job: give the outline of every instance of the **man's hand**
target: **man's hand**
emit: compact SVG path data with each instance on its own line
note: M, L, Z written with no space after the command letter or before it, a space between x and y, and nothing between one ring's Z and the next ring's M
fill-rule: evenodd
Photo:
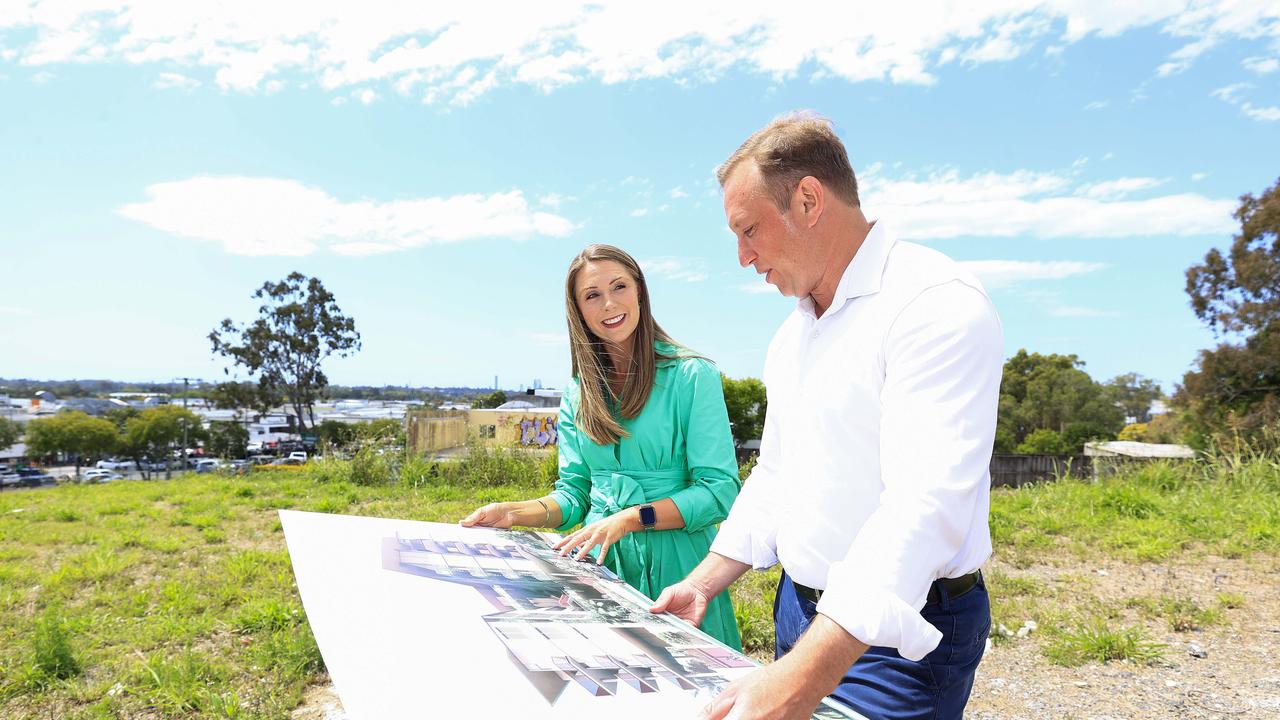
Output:
M710 598L707 590L696 583L687 579L665 588L650 608L651 613L659 613L668 612L695 626L699 626L705 615Z
M830 689L812 687L813 679L788 662L786 655L781 660L759 669L732 683L703 709L700 720L721 720L728 717L734 720L807 720Z
M807 719L825 696L832 692L843 678L846 671L869 647L847 633L835 622L823 614L816 614L806 632L789 653L779 660L732 683L703 710L702 720Z

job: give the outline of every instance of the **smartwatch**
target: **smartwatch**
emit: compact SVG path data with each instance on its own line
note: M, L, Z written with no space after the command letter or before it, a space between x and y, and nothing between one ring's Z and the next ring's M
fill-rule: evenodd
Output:
M657 516L656 511L653 505L649 503L639 505L639 516L642 527L646 530L651 530L655 528L657 521Z

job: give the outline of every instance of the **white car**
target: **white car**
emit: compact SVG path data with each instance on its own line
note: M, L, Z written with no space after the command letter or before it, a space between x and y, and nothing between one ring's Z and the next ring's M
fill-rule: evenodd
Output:
M308 461L308 457L306 451L293 451L288 454L287 458L291 460L296 460L300 461L304 463Z
M81 474L82 481L90 483L107 482L118 479L122 479L123 475L104 469L92 469L86 471Z
M100 460L95 464L95 468L105 470L128 471L132 471L137 469L136 463L132 460L118 459L112 458L110 459Z

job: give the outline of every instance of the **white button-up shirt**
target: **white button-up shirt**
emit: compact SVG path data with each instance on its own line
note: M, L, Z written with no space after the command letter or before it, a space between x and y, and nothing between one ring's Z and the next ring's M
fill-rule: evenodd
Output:
M942 634L920 615L932 580L972 573L990 556L989 475L1002 366L1003 342L998 316L980 283L954 261L929 248L896 240L884 222L876 222L843 274L830 308L818 319L811 297L802 299L771 341L764 371L768 405L759 460L712 547L712 551L762 570L779 562L797 583L825 590L817 609L866 645L895 647L904 658L919 660L938 645Z

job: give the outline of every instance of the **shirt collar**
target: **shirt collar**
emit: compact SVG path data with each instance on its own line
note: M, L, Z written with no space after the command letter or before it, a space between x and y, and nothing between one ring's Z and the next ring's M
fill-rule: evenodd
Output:
M824 317L840 309L845 302L854 298L879 292L888 255L893 246L896 242L896 238L883 220L876 220L854 256L846 267L833 297L832 302ZM805 296L798 301L798 308L807 315L815 317L814 303L811 296Z

